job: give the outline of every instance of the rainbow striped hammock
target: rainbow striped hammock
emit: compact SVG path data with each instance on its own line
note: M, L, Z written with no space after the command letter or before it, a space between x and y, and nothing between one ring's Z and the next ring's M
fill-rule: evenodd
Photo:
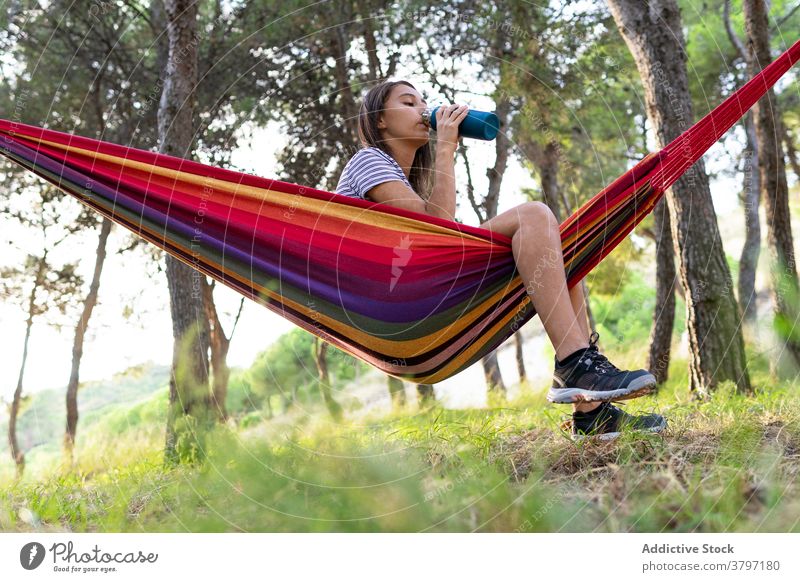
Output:
M390 375L417 383L435 383L457 374L499 346L536 313L514 264L510 238L481 228L290 183L240 173L174 157L0 119L0 153L52 183L90 207L209 276L284 317L300 327ZM617 246L654 207L665 191L723 135L800 58L800 41L661 151L650 154L583 205L560 225L568 287L572 287Z

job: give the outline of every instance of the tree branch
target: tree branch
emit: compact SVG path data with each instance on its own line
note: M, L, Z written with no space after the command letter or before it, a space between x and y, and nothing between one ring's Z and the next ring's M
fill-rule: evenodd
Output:
M730 41L742 59L747 63L747 53L742 42L738 37L733 29L730 18L730 0L725 0L723 7L723 20L726 32Z

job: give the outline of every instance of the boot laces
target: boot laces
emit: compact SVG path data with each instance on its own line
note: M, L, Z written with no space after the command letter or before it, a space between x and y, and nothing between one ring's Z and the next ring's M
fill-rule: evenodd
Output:
M593 331L590 336L589 342L589 346L587 350L591 355L590 361L587 364L587 368L593 365L597 368L614 372L621 372L621 370L608 360L606 356L600 353L596 343L599 339L599 332Z

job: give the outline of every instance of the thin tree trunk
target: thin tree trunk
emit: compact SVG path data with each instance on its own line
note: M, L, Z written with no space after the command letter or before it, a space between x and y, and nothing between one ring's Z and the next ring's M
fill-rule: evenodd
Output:
M526 371L523 348L524 344L524 339L520 331L516 331L514 334L515 350L515 358L521 387L527 386L529 382Z
M591 308L589 296L589 289L584 278L580 283L583 287L583 293L585 300L585 308L588 320L589 328L592 332L596 330L596 323ZM598 348L602 351L602 346L598 339Z
M666 200L662 198L657 204L654 210L654 228L656 236L656 295L654 321L649 340L649 356L647 368L653 373L658 385L668 381L668 371L671 358L671 344L675 318L675 281L676 273L674 257L674 249Z
M385 80L386 76L384 75L378 53L375 32L374 28L376 23L374 19L370 17L372 12L372 7L369 2L364 3L358 2L358 11L363 29L363 33L369 71L369 78L377 82Z
M768 231L767 236L772 260L771 277L771 289L776 325L785 342L785 346L794 361L796 371L800 368L800 341L795 330L795 315L799 307L796 303L798 284L788 199L788 188L783 153L781 147L781 136L778 128L780 113L774 92L771 88L753 107L758 147L759 170L761 175L761 192L765 207ZM767 8L763 0L744 0L743 6L747 36L750 75L755 75L771 61L767 12ZM776 359L772 359L773 373L777 372Z
M431 405L436 402L434 388L432 384L417 384L418 403L420 408L423 408L427 406Z
M333 71L335 75L339 97L339 106L344 114L344 135L342 140L346 143L358 143L358 104L352 89L349 71L347 53L350 39L345 25L341 24L328 29L330 52L334 60L334 66ZM331 22L342 17L345 22L351 20L352 14L352 6L338 6L333 3L329 3L322 9L338 12L331 17ZM342 14L342 9L347 14Z
M739 324L739 311L732 287L732 280L724 254L707 178L702 159L687 171L666 194L670 215L670 225L675 253L679 258L679 275L686 299L689 342L689 369L690 389L698 395L705 395L725 380L731 380L739 391L746 392L751 388L746 363L743 338ZM618 27L635 61L644 86L648 116L656 132L658 146L662 147L686 130L693 119L686 67L686 55L679 8L675 0L607 0Z
M541 186L544 202L554 213L559 223L561 223L563 219L560 207L565 202L562 198L563 194L558 181L558 177L560 148L557 144L551 141L542 150L540 155L533 159L535 165L540 175ZM565 204L564 209L567 214L571 214Z
M267 409L268 419L272 419L274 415L273 409L272 408L271 399L272 395L271 394L267 394L265 401Z
M170 255L166 256L166 271L169 290L174 342L165 446L165 460L170 464L178 461L176 446L176 421L182 415L193 416L202 428L209 424L210 402L208 361L209 334L200 281L203 275ZM189 157L193 142L193 114L197 76L197 4L190 0L164 0L169 50L163 89L158 114L160 152L179 157Z
M16 465L17 477L21 477L24 472L25 464L24 453L19 447L16 430L22 392L24 375L27 359L29 342L34 315L35 299L38 285L35 285L31 292L29 303L29 310L23 347L23 352L21 364L18 376L18 380L11 405L8 429L8 436L11 456Z
M74 463L74 448L79 417L77 399L79 383L80 364L82 359L85 334L94 308L97 302L100 280L106 256L106 247L113 223L110 219L103 218L101 225L96 253L96 261L88 295L85 300L81 316L77 324L73 341L71 370L66 393L66 427L63 444L65 456L69 465ZM106 128L104 113L104 101L102 93L102 84L99 78L92 86L91 93L96 119L101 135L105 134Z
M740 257L738 288L738 300L744 322L754 323L757 312L757 294L755 290L755 280L761 245L761 235L759 215L760 193L760 173L758 169L758 149L752 110L747 112L743 121L746 137L746 147L744 153L743 183L742 196L745 217L746 237ZM730 0L725 0L723 7L723 20L728 37L743 62L749 62L746 48L734 30L730 18Z
M66 428L63 445L65 454L70 465L74 462L73 453L79 416L77 400L80 366L82 358L85 335L94 308L97 302L101 275L106 257L106 247L113 223L107 218L103 218L99 235L96 253L96 260L93 275L88 294L85 299L81 316L76 326L73 343L71 370L66 395L66 409L67 413Z
M779 124L782 128L782 134L783 142L788 159L797 180L800 181L800 162L798 162L798 157L793 138L788 129L783 121Z
M745 218L746 235L740 258L738 289L738 296L744 321L751 324L756 321L757 309L757 295L755 287L756 272L761 248L761 235L759 215L760 195L760 172L758 168L758 148L752 112L748 112L744 121L747 143L744 153L743 190L743 203Z
M24 341L22 359L18 376L18 380L13 397L9 414L8 437L11 456L16 466L17 477L21 478L24 472L25 464L24 453L19 447L16 430L22 393L24 376L28 353L29 342L34 318L36 311L36 300L37 292L44 276L48 251L46 250L40 259L34 284L29 297L28 316Z
M502 399L506 397L506 389L500 369L496 349L482 358L481 362L483 367L485 380L489 393L493 394Z
M227 357L232 337L242 311L244 298L240 303L239 309L233 324L230 336L226 336L219 317L214 300L213 293L217 283L213 281L209 284L205 277L200 279L203 291L203 301L206 317L208 321L212 379L211 405L220 422L225 422L228 417L226 406L226 401L230 371L227 361Z
M316 337L314 339L315 360L318 371L318 386L323 401L333 419L338 422L342 419L342 409L338 402L334 399L330 387L330 382L326 356L329 343Z
M403 381L393 376L387 376L388 389L394 411L404 408L407 402L405 390Z
M507 96L503 95L497 102L496 113L500 121L500 130L497 135L495 147L496 156L494 166L487 171L489 182L488 192L484 201L485 219L487 220L496 216L503 177L506 170L511 145L507 135L507 131L511 110L511 103ZM499 365L496 349L481 359L488 390L502 399L506 397L507 391Z
M24 471L25 465L24 453L19 446L17 437L16 428L20 405L23 383L24 372L26 364L30 334L33 321L33 317L31 312L27 321L22 360L18 377L18 380L11 405L8 429L8 436L11 456L16 466L17 476L21 477ZM35 291L32 291L31 297L34 296Z

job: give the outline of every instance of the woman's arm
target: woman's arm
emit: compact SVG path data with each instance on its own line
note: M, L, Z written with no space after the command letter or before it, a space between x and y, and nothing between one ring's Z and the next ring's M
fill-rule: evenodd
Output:
M455 155L458 143L458 129L461 122L467 115L468 109L467 105L450 105L439 107L436 112L436 119L437 135L434 174L434 185L427 205L429 213L438 216L451 220L455 219L456 200L455 177Z
M368 191L369 198L375 201L455 221L456 196L455 181L455 156L457 145L459 125L466 116L469 108L465 105L447 105L439 108L436 113L437 141L434 170L434 185L429 198L426 202L415 192L400 181L389 181L376 185Z
M454 170L456 150L452 143L443 143L437 146L434 169L434 183L429 200L425 200L400 180L393 180L381 183L370 189L367 193L370 200L391 205L397 207L447 219L454 220L456 204L455 174Z
M456 201L454 170L455 160L455 150L448 145L437 150L434 170L436 179L428 202L398 179L381 183L370 189L367 194L370 200L409 210L444 218L450 220L454 220Z
M413 190L407 186L400 180L393 180L381 183L368 190L367 195L369 200L421 213L428 213L426 202Z
M455 176L455 158L456 148L449 144L442 143L437 145L434 170L434 185L426 205L426 213L451 220L455 220L456 199Z

